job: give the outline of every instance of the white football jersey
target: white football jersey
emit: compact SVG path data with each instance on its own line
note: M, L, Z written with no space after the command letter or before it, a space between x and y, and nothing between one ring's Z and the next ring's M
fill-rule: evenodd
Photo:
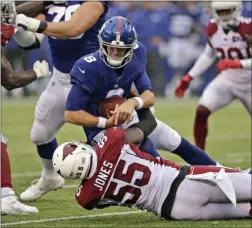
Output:
M130 206L135 207L145 210L151 211L155 214L161 216L161 210L163 203L169 192L172 183L179 173L179 171L176 167L168 166L167 164L157 163L157 162L142 158L140 154L136 151L132 150L129 145L125 145L122 149L119 159L120 163L123 164L123 168L122 173L131 176L131 181L127 185L129 189L140 188L139 197L134 205ZM115 190L115 194L118 194L119 189L126 186L126 183L113 176L111 181L117 183L117 187ZM123 204L131 199L134 195L127 193L119 204ZM129 174L132 169L132 176Z
M236 30L230 30L226 33L221 26L213 18L207 26L205 32L209 39L210 45L217 51L217 55L222 59L250 59L252 55L252 48L249 46L244 38L245 34L251 31L252 23L251 18L246 18L240 17L240 23ZM230 75L230 79L234 79L235 81L240 80L246 82L251 76L251 71L246 69L230 69L226 71L228 71Z

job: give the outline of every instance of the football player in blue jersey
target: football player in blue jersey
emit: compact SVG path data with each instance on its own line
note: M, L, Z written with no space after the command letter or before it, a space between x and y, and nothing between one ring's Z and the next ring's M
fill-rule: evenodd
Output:
M94 137L100 132L102 128L107 128L115 126L120 122L129 121L134 109L148 108L154 105L154 96L149 78L146 73L145 69L146 65L146 51L143 45L137 41L137 36L134 27L126 18L120 17L113 17L104 24L99 34L100 50L79 59L70 73L72 86L67 102L65 116L66 121L85 126L84 129L89 142L92 142ZM133 82L141 96L129 99L117 108L115 114L108 120L102 117L97 117L97 109L99 105L106 97L110 97L116 95L128 98Z
M137 39L135 29L127 19L122 17L113 17L104 24L99 34L100 50L79 59L75 64L70 73L72 86L67 101L65 115L65 120L70 123L83 126L89 143L94 144L99 141L103 134L103 130L117 125L129 121L135 109L150 108L154 103L154 96L150 81L145 71L146 63L146 52L144 47ZM191 164L198 165L218 165L206 153L190 143L167 125L156 119L157 125L153 132L149 136L157 149L165 149L180 156L186 161ZM116 95L123 97L127 99L130 93L131 85L134 83L140 95L129 99L115 109L111 116L107 119L99 116L98 109L99 104L106 98ZM142 150L146 151L155 156L159 156L151 142L150 140Z
M64 184L64 180L54 171L52 161L53 152L58 146L55 137L56 133L64 125L64 113L67 95L71 87L69 73L76 61L81 57L99 49L98 34L101 27L105 21L105 16L108 10L108 6L107 2L101 1L45 1L43 10L39 17L42 21L22 15L17 15L16 20L16 24L27 30L44 34L49 36L49 42L53 66L53 73L50 81L46 89L41 95L37 103L35 110L35 119L31 130L30 137L33 143L37 145L37 149L43 168L41 177L37 183L31 186L19 196L24 201L31 201L36 200L49 191L62 188Z

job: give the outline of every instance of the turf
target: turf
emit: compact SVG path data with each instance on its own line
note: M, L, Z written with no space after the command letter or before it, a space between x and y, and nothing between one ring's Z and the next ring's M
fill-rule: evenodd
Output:
M102 210L87 211L78 206L74 198L74 194L78 186L78 182L67 182L64 189L49 193L39 200L28 204L38 207L41 212L35 215L15 216L2 216L2 226L5 227L195 227L251 227L251 220L229 220L192 222L166 221L146 212L120 207L113 207ZM41 168L39 159L37 155L35 146L29 141L29 135L33 120L34 109L36 101L35 99L23 99L19 100L2 100L2 132L7 136L9 141L8 148L11 162L13 181L14 187L18 195L30 185L32 181L39 178ZM249 116L241 104L236 102L230 106L212 115L209 121L209 133L206 151L215 159L225 166L246 168L251 167L251 121ZM175 129L183 136L193 142L192 128L195 109L197 102L194 100L158 100L156 106L156 116L163 121ZM66 124L57 135L58 143L74 139L83 140L85 137L83 133L82 128ZM162 151L163 156L183 163L183 161L175 156Z

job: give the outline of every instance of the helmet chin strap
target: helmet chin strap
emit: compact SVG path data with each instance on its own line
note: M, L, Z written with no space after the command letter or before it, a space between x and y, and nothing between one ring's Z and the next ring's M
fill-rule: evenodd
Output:
M118 66L122 64L123 60L124 59L119 60L115 60L108 56L107 57L107 62L112 66Z

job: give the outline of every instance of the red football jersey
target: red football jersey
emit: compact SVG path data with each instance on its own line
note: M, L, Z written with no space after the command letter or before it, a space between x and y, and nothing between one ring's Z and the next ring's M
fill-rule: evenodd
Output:
M13 26L9 25L2 25L1 28L1 45L4 46L5 46L15 33L15 28Z
M95 171L91 171L92 175L90 179L85 179L80 186L76 194L76 199L80 205L86 209L93 209L101 199L109 200L115 202L119 205L123 205L137 207L144 210L144 209L151 210L160 216L163 202L169 192L171 184L178 174L182 166L164 159L157 159L141 151L134 145L125 144L125 131L120 128L112 128L105 131L105 135L97 145L96 147L97 163L95 157Z

